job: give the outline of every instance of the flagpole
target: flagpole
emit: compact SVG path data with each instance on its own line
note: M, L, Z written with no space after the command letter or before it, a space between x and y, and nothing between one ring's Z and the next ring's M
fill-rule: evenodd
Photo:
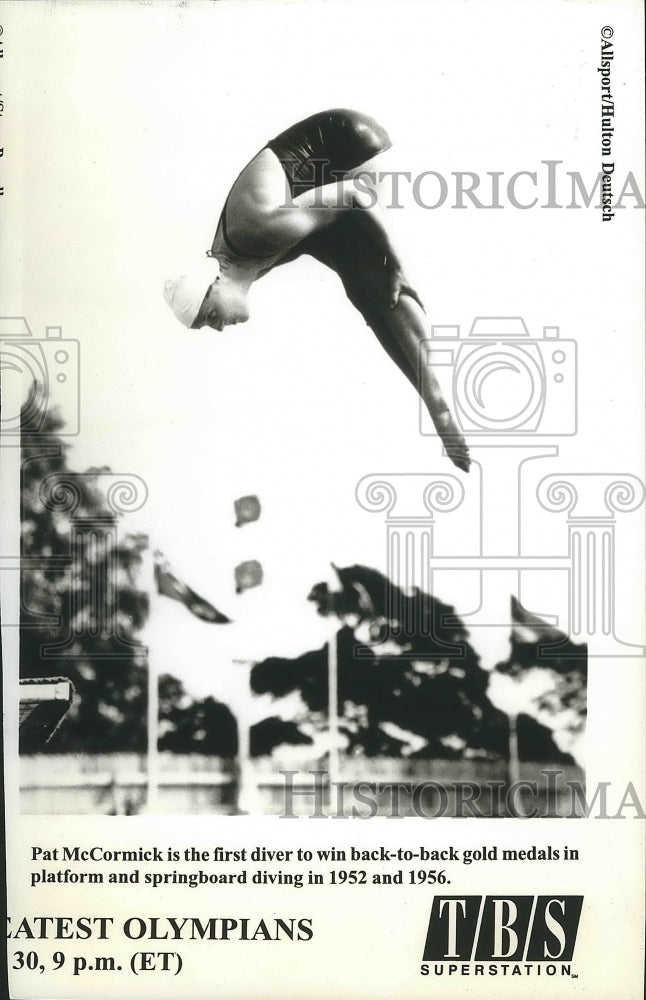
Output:
M146 765L146 813L150 814L159 812L159 766L158 743L159 719L159 693L158 686L159 680L154 653L148 641L147 668L147 742ZM152 617L157 601L157 587L155 579L153 553L148 542L142 553L142 577L146 584L150 595L149 622Z
M159 766L158 743L159 706L158 675L152 664L152 658L149 654L148 665L148 702L147 725L148 734L147 747L147 788L146 809L147 813L157 813L159 809Z
M249 705L251 670L254 662L234 658L231 662L237 681L236 690L230 701L229 706L234 713L237 730L238 744L236 766L236 787L235 806L237 814L247 814L258 812L258 790L256 776L251 757L251 727Z
M196 593L182 580L175 575L160 551L152 552L147 544L142 555L144 566L144 577L149 579L151 615L159 594L182 603L197 619L213 624L221 624L230 623L230 619ZM159 729L159 676L155 657L149 653L148 660L147 757L147 812L152 813L159 812L159 776L160 772L158 747ZM262 570L258 563L260 574Z
M252 788L250 784L250 727L243 710L239 709L236 714L238 741L238 746L236 802L236 811L240 816L252 812L253 796Z
M518 717L517 713L513 712L508 715L509 728L508 745L508 782L510 788L518 789L521 777L520 770L520 763L518 743L518 732L517 725ZM514 808L516 816L524 818L525 814L522 804L514 800Z
M254 664L252 660L234 658L232 662L237 682L234 704L238 741L236 765L236 790L235 807L238 814L252 814L260 811L257 775L251 759L251 673ZM235 565L234 574L237 595L262 584L264 575L263 565L256 559L247 559ZM262 510L261 502L255 493L236 498L233 503L236 529L258 521ZM241 608L238 604L235 629L237 634L247 633L249 610L240 618Z
M339 781L340 770L339 765L338 730L339 723L338 710L338 632L335 627L328 641L328 727L329 731L328 774L328 782L330 790L330 802L332 798L332 785Z

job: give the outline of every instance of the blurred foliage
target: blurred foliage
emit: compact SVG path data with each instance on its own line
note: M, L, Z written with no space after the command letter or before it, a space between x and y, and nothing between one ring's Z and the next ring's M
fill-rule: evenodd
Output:
M487 693L489 678L454 608L415 588L408 595L376 570L356 565L337 569L339 589L316 583L309 596L319 614L337 620L339 718L349 754L458 758L508 756L509 719L491 703ZM25 677L68 676L77 690L73 706L45 750L56 752L144 751L146 746L147 668L142 651L129 653L96 619L94 586L109 562L117 570L111 609L121 641L135 642L148 614L149 597L135 585L143 539L110 531L110 514L98 484L99 468L75 480L81 498L74 516L93 519L94 544L75 553L75 573L64 566L22 567L21 582L20 674ZM252 755L269 755L277 746L312 744L312 734L327 729L328 645L292 659L270 657L255 665L251 674L252 691L281 697L298 691L304 709L293 722L272 715L251 728ZM523 611L516 602L517 629L512 630L510 658L495 669L516 677L539 666L554 679L536 707L548 715L566 715L572 733L583 728L585 716L587 651ZM70 515L45 504L40 490L47 476L69 472L66 446L59 434L62 423L50 413L36 436L25 427L22 439L22 554L26 557L70 557ZM237 752L236 722L230 710L212 697L194 701L175 677L160 677L160 749L179 753L196 752L232 758ZM550 731L528 710L517 717L520 758L536 761L566 762L572 759L558 750ZM43 647L63 642L73 634L73 641L57 658L42 657Z
M416 588L408 596L378 571L359 565L336 569L341 587L333 592L326 583L315 584L309 596L320 615L340 620L337 634L338 666L338 707L341 731L347 736L347 752L356 754L434 758L485 757L507 756L509 729L507 717L492 704L487 695L489 675L469 641L469 634L452 607ZM328 645L293 659L270 657L255 666L250 677L254 691L281 697L297 690L306 708L300 724L315 720L322 731L327 726L327 679ZM556 746L549 729L530 716L521 713L517 724L521 757L536 761L571 761Z
M193 700L186 693L180 681L167 674L161 676L159 681L160 713L160 749L180 753L200 753L229 758L234 758L238 750L238 741L236 720L228 707L209 696L200 700ZM283 744L309 744L312 740L302 733L296 724L274 716L265 719L250 728L251 756L267 755L277 746Z
M74 553L74 573L67 566L22 566L21 577L20 676L33 678L61 675L71 678L76 691L74 702L63 723L43 750L53 752L75 752L142 751L146 745L146 663L141 651L128 651L97 617L95 588L108 564L115 584L109 609L121 640L134 643L148 613L148 596L134 585L136 571L141 562L140 542L134 537L116 537L110 530L110 512L97 485L98 473L107 471L96 469L74 479L80 500L74 516L93 520L93 544ZM58 433L63 425L58 416L48 413L35 436L24 426L21 441L21 556L53 558L70 556L70 516L44 501L40 488L48 476L70 472L67 462L67 447ZM44 649L58 643L65 645L59 656L43 656Z
M587 713L587 690L588 656L587 644L575 644L569 636L544 622L541 618L526 611L517 599L512 598L512 626L509 658L495 666L496 670L519 681L530 671L541 670L549 677L550 685L536 698L535 709L542 717L559 717L563 728L573 737L581 734L585 728Z
M211 697L196 701L191 699L185 692L182 683L166 673L159 678L159 710L160 728L159 749L180 753L201 753L224 757L234 757L237 752L237 732L235 719L228 707Z

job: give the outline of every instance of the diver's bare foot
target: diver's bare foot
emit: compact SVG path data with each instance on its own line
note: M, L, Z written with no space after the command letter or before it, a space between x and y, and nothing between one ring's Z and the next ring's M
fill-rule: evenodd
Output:
M458 428L452 415L443 400L442 408L431 414L435 426L444 446L445 453L458 468L465 473L469 472L471 461L468 445Z
M468 447L466 443L458 444L445 444L444 446L447 455L456 466L462 471L466 473L470 471L471 460Z

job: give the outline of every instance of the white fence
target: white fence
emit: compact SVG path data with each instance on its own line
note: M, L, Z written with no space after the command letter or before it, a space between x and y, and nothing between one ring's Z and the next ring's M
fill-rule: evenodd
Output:
M253 813L279 815L291 812L309 816L324 803L327 814L355 808L365 815L372 807L378 815L464 816L475 815L497 816L514 815L568 816L581 816L585 779L579 767L522 762L520 776L525 785L510 792L505 761L366 758L344 758L339 779L334 789L328 789L326 760L283 760L262 758L252 761L244 780L252 785ZM20 811L26 814L134 814L145 811L147 796L146 756L134 753L101 755L37 755L20 758ZM234 761L194 754L180 755L162 753L159 757L157 812L168 814L232 814L238 811L239 775ZM365 806L366 799L376 802L374 807ZM354 790L360 782L360 797Z

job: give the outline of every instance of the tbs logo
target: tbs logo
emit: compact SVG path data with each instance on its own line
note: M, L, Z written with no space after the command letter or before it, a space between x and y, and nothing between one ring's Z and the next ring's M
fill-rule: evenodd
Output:
M516 896L435 896L433 901L423 958L424 962L466 961L543 962L570 961L573 954L584 896L539 895Z

